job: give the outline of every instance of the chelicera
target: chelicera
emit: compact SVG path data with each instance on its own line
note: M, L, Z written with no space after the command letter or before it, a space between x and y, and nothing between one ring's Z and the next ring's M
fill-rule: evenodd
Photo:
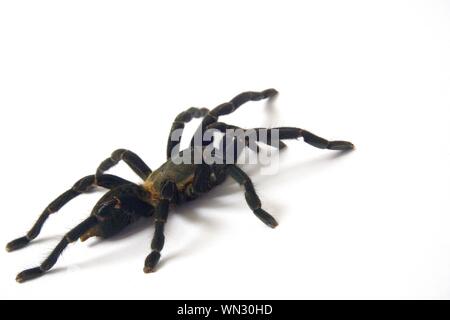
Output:
M10 252L26 246L37 237L49 216L57 212L72 199L98 186L109 190L97 203L90 216L67 233L40 266L20 272L15 280L22 282L42 276L54 266L64 249L71 243L93 237L108 238L120 232L127 226L143 217L154 219L155 230L151 245L152 250L145 261L144 272L149 273L154 271L160 258L164 243L164 227L167 221L170 208L194 200L224 182L229 176L245 188L245 198L250 208L257 217L268 226L273 228L277 226L277 221L268 213L261 208L261 202L248 175L233 162L207 164L204 160L200 164L190 163L175 163L172 153L179 142L173 139L173 132L183 130L185 124L195 118L203 118L197 132L203 133L210 128L226 133L228 129L236 129L237 127L218 122L219 117L232 113L245 103L270 98L276 95L277 91L273 89L268 89L261 92L245 92L211 110L204 108L190 108L177 116L172 126L167 147L167 162L155 171L151 170L138 155L128 150L122 149L114 151L111 156L101 163L94 175L87 176L78 181L72 188L62 194L47 207L27 234L9 243L6 248ZM257 142L263 142L279 149L286 147L282 140L303 138L305 142L317 148L345 151L355 148L352 143L345 141L329 141L300 128L287 127L268 129L253 129L258 133L264 130L270 136L276 129L278 138L275 144L263 141L257 133ZM140 184L136 184L106 172L120 161L124 161L144 182ZM197 145L193 139L189 148L181 151L180 155L204 149L206 145L203 141ZM235 151L234 160L236 160L242 150L236 148L238 139L234 139L230 146ZM259 148L253 150L259 153Z

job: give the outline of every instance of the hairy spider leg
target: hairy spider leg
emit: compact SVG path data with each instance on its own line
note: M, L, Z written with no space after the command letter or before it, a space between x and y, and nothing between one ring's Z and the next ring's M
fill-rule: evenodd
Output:
M208 126L208 129L215 129L219 131L224 134L226 134L228 129L237 130L241 130L245 133L249 129L244 129L240 127L232 125L227 124L222 122L217 122ZM281 150L285 149L287 146L284 142L280 140L276 141L272 141L271 139L266 139L268 140L263 142L266 142L264 143L270 146L278 149ZM259 153L260 149L258 145L250 144L248 140L248 139L245 141L243 141L246 147L250 148L253 152ZM226 139L223 139L222 142L223 146L222 147L225 151L226 145Z
M268 141L271 141L271 137L273 130L278 130L278 136L280 140L285 139L298 139L299 137L303 137L304 141L309 144L320 149L341 150L342 151L351 150L355 147L352 143L345 141L329 141L305 130L299 128L285 127L279 127L281 128L268 129L260 128L252 129L256 131L257 135L256 139L259 141L261 137L262 131L266 132ZM267 225L273 228L278 225L275 219L268 213L261 208L261 201L257 195L252 182L249 176L244 171L234 164L227 165L228 173L231 177L245 188L245 196L247 203L257 217ZM237 139L234 139L232 145L223 147L226 148L234 148L234 162L235 164L245 145L246 144L239 144ZM210 127L215 127L223 132L224 129L236 129L237 127L219 123L218 125L214 125ZM222 139L225 141L226 137Z
M228 102L222 104L216 107L207 114L204 118L201 124L197 130L196 135L201 134L201 138L207 129L207 127L213 123L217 122L219 117L221 116L230 114L238 109L242 105L247 102L252 101L257 101L268 98L274 97L278 92L274 89L266 89L266 90L259 92L250 91L244 92L238 95ZM195 142L194 137L191 141L191 146L194 146Z
M273 140L271 138L273 130L278 130L279 136L278 134L279 140L297 139L303 136L304 142L317 148L324 149L345 151L354 149L354 145L350 142L337 140L338 141L330 141L303 129L292 127L280 127L277 128L268 129L264 128L244 129L244 132L250 130L254 130L257 135L256 139L259 141L263 132L267 132L267 140L269 141ZM228 125L224 123L218 123L210 126L223 132L227 129L235 129L236 127Z
M76 241L86 232L91 228L95 226L98 222L97 217L91 216L85 220L67 233L43 263L38 267L26 270L22 272L17 275L16 280L21 283L30 280L34 279L41 276L46 272L50 270L56 263L59 257L62 253L69 243L72 243Z
M44 224L51 214L58 212L65 204L79 195L88 192L92 187L99 186L107 189L111 189L131 182L113 175L102 175L96 179L94 175L84 177L80 180L70 189L62 194L47 206L31 229L25 236L8 243L6 247L7 251L12 251L20 249L27 245L38 236Z
M101 163L96 172L96 178L100 177L102 174L116 165L122 160L144 181L152 172L152 171L145 163L140 157L131 151L124 149L118 149L112 153L111 157L108 158Z
M172 136L173 132L177 130L181 130L181 134L186 126L184 125L188 123L194 118L202 118L208 114L210 110L206 108L198 108L192 107L187 110L179 114L175 119L171 128L170 133L168 138L167 149L167 158L168 160L171 156L173 148L179 144L181 140L181 135L180 136L180 140L176 141L172 140Z
M339 140L330 141L324 138L318 136L306 130L298 128L292 127L279 127L274 129L279 131L279 139L297 139L303 137L304 142L310 145L320 149L325 149L341 151L346 151L354 149L354 146L351 142ZM268 134L268 139L270 139L271 129L267 130Z
M144 272L149 273L153 272L155 268L161 257L161 252L163 248L165 240L164 231L165 224L166 224L169 212L169 205L171 201L175 198L177 191L176 184L170 181L166 181L162 188L161 195L161 199L155 210L155 229L153 238L151 243L151 247L152 251L147 257L145 261Z

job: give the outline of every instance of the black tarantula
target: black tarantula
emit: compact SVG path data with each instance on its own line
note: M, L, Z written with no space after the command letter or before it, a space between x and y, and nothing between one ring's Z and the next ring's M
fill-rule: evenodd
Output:
M106 238L114 235L142 217L153 217L155 226L154 235L151 244L152 251L145 260L144 272L148 273L154 271L159 260L164 243L164 227L168 217L169 207L193 200L220 184L229 176L244 187L246 200L253 213L268 226L273 228L277 226L276 220L268 213L262 209L260 200L248 175L234 163L218 164L208 164L203 161L199 164L174 163L171 151L180 144L172 138L172 132L183 129L186 124L194 118L203 118L197 132L204 133L208 129L215 129L224 133L229 129L236 129L237 127L218 122L219 117L233 112L246 102L256 101L275 96L278 92L272 88L261 92L245 92L211 110L204 108L191 108L177 116L172 126L167 148L167 162L155 171L151 170L136 154L128 150L120 149L112 153L111 157L102 162L94 175L90 175L81 179L70 189L62 194L45 209L32 228L26 235L11 242L6 246L7 252L21 249L38 236L44 223L51 214L55 213L71 200L97 186L109 189L96 205L88 218L69 231L40 266L19 273L16 280L22 282L39 277L52 268L63 251L69 244L79 239L83 241L94 236ZM354 148L352 143L344 141L329 141L300 128L288 127L270 129L254 129L257 134L257 142L261 142L260 133L264 130L269 137L274 130L279 131L276 143L262 142L280 149L286 146L281 140L303 138L305 142L317 148L346 151ZM122 160L144 181L139 185L116 176L104 173ZM189 153L206 148L203 140L200 145L196 145L193 140L190 147L179 154ZM236 138L231 146L235 149L235 161L243 148L237 150ZM259 153L259 148L253 150Z

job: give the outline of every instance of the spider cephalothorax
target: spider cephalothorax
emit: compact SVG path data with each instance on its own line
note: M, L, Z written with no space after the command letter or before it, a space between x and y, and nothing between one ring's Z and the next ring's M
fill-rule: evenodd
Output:
M41 276L52 268L63 251L69 244L79 239L83 241L94 236L105 238L111 237L141 218L154 217L155 231L151 245L152 251L145 261L144 269L146 273L154 271L160 258L164 243L164 227L168 217L170 207L194 200L199 196L219 185L229 176L244 187L246 201L255 215L268 226L273 228L277 226L276 220L268 213L261 208L261 202L248 175L235 164L244 147L248 147L257 153L261 152L259 147L251 144L244 138L243 147L239 147L242 139L228 135L228 130L249 131L217 121L219 117L233 112L246 102L259 100L275 96L278 92L272 88L261 92L243 92L228 102L220 105L210 111L205 108L191 108L176 117L171 130L167 147L167 162L153 172L137 155L130 151L123 149L116 150L110 157L101 163L95 175L85 177L51 203L44 211L34 225L26 235L11 242L6 247L9 252L24 247L39 235L42 227L49 216L58 211L69 201L95 187L102 187L110 190L99 201L88 218L67 233L43 263L38 267L21 272L17 277L17 281L22 282ZM225 134L222 151L234 150L231 162L211 163L206 161L194 162L177 162L173 155L181 157L199 152L203 154L209 146L203 140L197 141L193 139L190 148L180 152L176 151L185 124L193 118L204 118L197 132L202 136L209 129L215 129ZM257 142L281 149L287 146L281 140L304 138L305 142L317 148L346 151L354 148L352 143L344 141L329 141L300 128L287 127L268 129L252 129ZM139 185L115 176L104 173L122 160L128 164L133 171L144 181ZM273 138L269 141L262 139L264 134ZM173 139L176 130L180 133L178 139ZM220 153L215 148L211 154ZM224 141L232 141L227 146Z
M108 192L98 203L93 210L91 216L96 217L97 223L79 237L83 241L95 236L103 238L107 238L113 236L121 231L126 227L143 217L150 217L154 212L154 206L147 200L150 196L143 188L134 184L124 184Z

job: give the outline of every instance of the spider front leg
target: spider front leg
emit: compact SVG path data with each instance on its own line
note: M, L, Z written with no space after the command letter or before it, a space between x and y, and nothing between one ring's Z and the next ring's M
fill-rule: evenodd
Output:
M161 252L163 248L165 240L164 232L164 228L167 221L169 210L169 205L171 201L175 198L177 191L176 184L170 181L164 182L161 192L161 199L159 203L156 208L155 215L155 230L151 245L152 252L147 257L145 261L144 272L149 273L153 272L161 257Z
M261 208L261 202L256 192L252 182L249 176L241 169L235 165L228 165L228 173L235 181L244 186L245 190L245 197L249 207L258 218L268 226L274 229L278 224L274 217Z
M65 192L47 206L33 226L26 235L7 244L6 249L8 251L14 251L22 248L26 246L39 235L43 226L49 217L51 215L59 211L63 206L76 197L91 190L94 186L98 186L110 189L126 184L130 183L129 181L113 175L103 175L97 178L93 175L90 175L79 180L72 188Z
M34 279L41 276L46 272L50 270L56 263L59 257L62 253L69 243L72 243L76 241L85 233L91 228L95 226L98 222L97 217L91 216L67 233L64 237L51 253L45 261L38 267L26 270L22 272L17 275L16 280L21 283L30 280Z
M130 183L129 181L112 175L104 175L104 172L108 170L115 165L121 160L124 160L138 176L145 180L151 172L151 170L137 155L130 151L123 149L119 149L112 153L111 157L102 162L97 170L96 175L91 175L81 179L70 189L61 195L56 199L45 209L29 232L24 236L8 243L6 247L6 251L12 251L20 249L27 245L38 236L44 224L50 215L59 211L67 203L79 195L88 192L93 186L100 186L109 189L114 188L126 183Z

